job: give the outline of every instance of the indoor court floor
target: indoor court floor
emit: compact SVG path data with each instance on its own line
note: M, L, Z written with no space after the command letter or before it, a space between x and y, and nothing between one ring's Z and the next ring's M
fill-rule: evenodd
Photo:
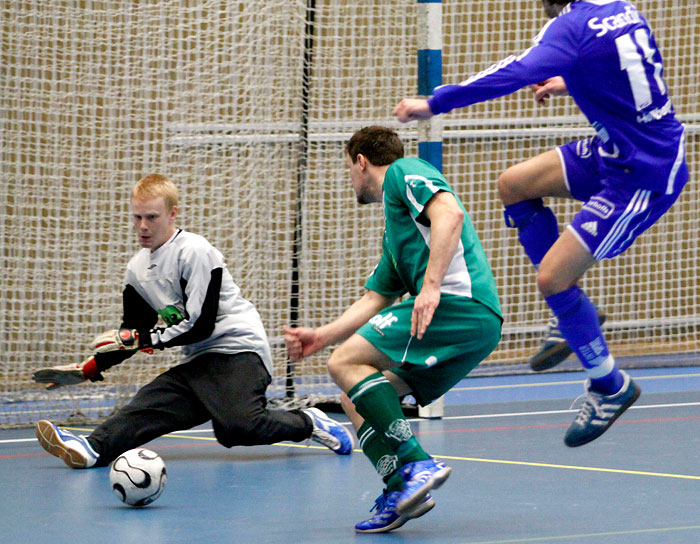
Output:
M583 373L563 373L467 379L446 396L446 416L439 420L413 420L412 426L426 450L454 468L450 480L434 494L437 506L427 514L388 534L357 535L353 524L369 517L369 510L381 489L380 480L360 451L343 458L312 444L292 444L226 449L215 442L208 426L158 439L147 446L162 455L168 470L168 484L162 496L151 506L140 509L126 507L111 494L108 481L109 468L75 471L41 450L31 428L0 430L0 542L13 543L173 544L178 543L328 543L514 544L519 543L700 544L700 367L630 370L644 391L641 398L605 435L589 445L569 450L561 439L575 413L570 403L582 393Z

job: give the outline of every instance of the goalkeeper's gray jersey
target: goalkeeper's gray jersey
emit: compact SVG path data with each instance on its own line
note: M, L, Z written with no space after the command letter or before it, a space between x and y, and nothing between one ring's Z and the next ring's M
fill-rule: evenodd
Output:
M272 375L272 359L268 339L260 317L253 304L241 296L239 287L235 284L225 264L222 254L203 237L180 229L164 244L153 253L145 247L131 259L127 267L125 292L132 290L161 317L167 327L151 329L151 340L155 349L180 345L186 362L206 352L233 353L252 351L260 356L268 371ZM125 306L125 315L130 311Z

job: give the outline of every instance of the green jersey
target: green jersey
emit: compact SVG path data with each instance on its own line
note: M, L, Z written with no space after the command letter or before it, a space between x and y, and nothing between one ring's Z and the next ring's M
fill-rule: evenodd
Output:
M439 190L453 194L464 213L464 221L459 244L441 284L441 293L471 298L485 305L502 318L502 314L493 276L482 246L469 217L461 202L440 172L427 162L416 158L402 158L392 163L386 173L383 186L383 202L385 218L385 228L382 245L383 253L379 263L365 284L366 288L387 296L400 296L406 293L415 296L420 292L429 258L431 233L429 219L422 213L426 204Z

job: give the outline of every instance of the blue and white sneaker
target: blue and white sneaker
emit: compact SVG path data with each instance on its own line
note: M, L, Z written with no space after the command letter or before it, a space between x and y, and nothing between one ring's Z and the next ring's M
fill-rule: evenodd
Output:
M607 396L590 389L590 380L585 380L585 400L575 419L567 431L564 440L565 444L570 447L577 447L588 443L602 435L613 423L623 413L638 399L641 393L641 388L623 371L619 371L623 374L624 381L621 390L616 394Z
M399 514L405 515L409 514L421 504L432 489L437 489L448 479L452 469L443 463L432 458L430 459L409 463L403 466L399 471L404 482L404 488L400 493L397 503L397 510Z
M93 467L99 458L99 455L90 445L85 436L77 436L67 430L59 428L48 420L41 420L35 424L36 436L41 446L49 453L62 459L66 465L72 468L80 469Z
M374 516L369 519L356 524L355 531L359 533L374 533L389 532L402 526L408 521L419 517L430 511L436 505L429 492L425 497L423 501L412 511L408 514L400 515L397 510L397 503L401 495L400 491L389 492L385 490L377 499L370 512L375 511Z
M558 320L556 316L552 316L549 321L546 336L539 351L529 359L529 363L532 370L538 372L550 369L556 366L568 358L572 354L572 350L560 331L558 325ZM600 326L606 321L607 317L605 313L600 309L596 308L597 315Z
M311 420L313 425L313 430L310 438L314 441L323 445L340 455L348 455L352 453L353 447L353 438L351 433L336 421L330 418L323 412L316 408L310 408L303 411Z

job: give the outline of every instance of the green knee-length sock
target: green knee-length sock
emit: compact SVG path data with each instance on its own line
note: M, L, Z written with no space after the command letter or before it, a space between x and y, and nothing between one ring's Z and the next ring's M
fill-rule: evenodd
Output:
M423 449L414 436L409 423L403 414L397 394L394 388L382 373L378 372L369 376L351 388L348 394L357 411L377 434L393 454L397 456L400 466L412 462L431 458Z

